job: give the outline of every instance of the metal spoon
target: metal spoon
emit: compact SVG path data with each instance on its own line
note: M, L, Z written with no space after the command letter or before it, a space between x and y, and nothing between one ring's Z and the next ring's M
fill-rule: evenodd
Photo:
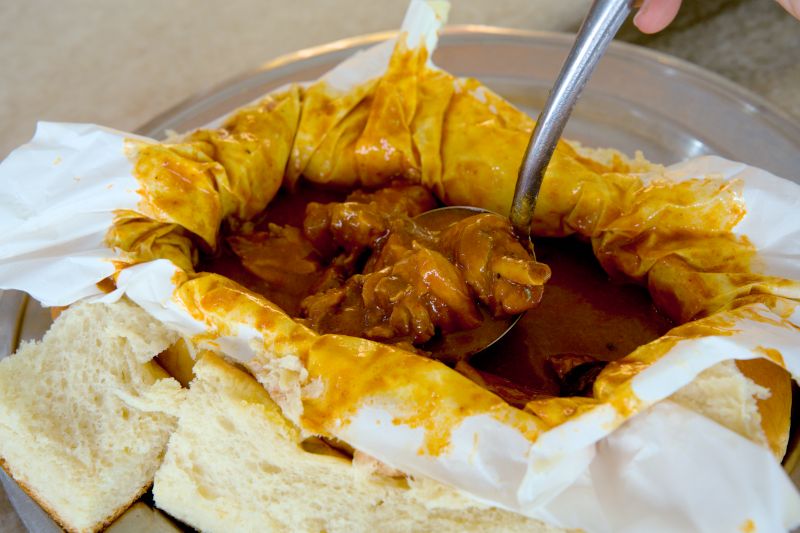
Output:
M573 108L593 71L613 38L636 4L635 0L595 0L579 30L572 48L540 114L525 153L519 172L510 214L512 224L519 235L529 238L535 205L546 169Z
M540 114L525 153L519 172L510 214L510 220L519 237L529 244L533 214L544 174L571 112L590 76L611 41L636 4L635 0L594 0L577 34L576 39ZM506 334L516 323L522 315L500 318L494 318L487 315L478 329L449 334L446 338L439 338L423 348L450 361L464 359L491 346ZM473 207L453 206L427 211L414 219L430 230L441 224L441 218L455 220L488 211ZM487 343L486 338L494 339Z

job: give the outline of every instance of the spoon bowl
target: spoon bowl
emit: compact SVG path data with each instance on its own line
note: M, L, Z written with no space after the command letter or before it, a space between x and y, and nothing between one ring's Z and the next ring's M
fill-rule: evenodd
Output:
M482 315L481 323L477 328L449 333L445 335L438 335L423 345L422 349L436 355L437 359L453 364L459 361L465 361L473 355L486 349L501 339L517 323L524 313L503 317L495 317L486 309L481 304L478 308ZM430 231L440 231L450 225L466 218L480 214L496 214L491 211L480 208L468 206L451 206L434 209L418 215L413 219L417 224Z

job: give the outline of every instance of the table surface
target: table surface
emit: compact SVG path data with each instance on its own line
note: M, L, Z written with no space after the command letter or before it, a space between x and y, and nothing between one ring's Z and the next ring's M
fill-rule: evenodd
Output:
M351 36L398 28L406 5L405 1L313 0L229 0L221 3L210 0L74 0L70 2L22 0L0 3L0 71L4 72L0 90L0 159L31 137L37 120L91 122L130 131L194 93L213 86L282 54ZM798 121L800 117L800 24L781 10L775 2L760 0L685 0L680 16L665 33L645 37L628 23L618 38L678 56L730 78L768 99ZM450 23L459 24L475 23L526 29L575 31L590 0L458 0L451 10ZM14 533L25 531L0 490L0 531Z

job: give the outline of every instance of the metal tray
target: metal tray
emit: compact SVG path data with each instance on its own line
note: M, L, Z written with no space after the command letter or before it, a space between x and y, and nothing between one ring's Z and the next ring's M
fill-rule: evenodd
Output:
M651 161L668 164L704 154L714 154L758 166L783 177L800 181L800 125L762 98L721 77L679 59L628 44L614 42L600 64L565 130L565 136L590 146L613 147L630 154L640 149ZM513 30L482 26L447 27L433 58L436 64L456 75L475 77L532 115L536 115L572 43L572 35ZM389 32L348 39L286 55L208 91L196 95L142 126L137 133L159 139L169 130L181 132L206 125L238 107L290 82L313 80L352 53L395 35ZM0 359L15 350L20 340L39 339L49 325L49 313L25 295L12 291L0 292ZM61 531L4 473L0 477L15 508L28 529L35 533Z

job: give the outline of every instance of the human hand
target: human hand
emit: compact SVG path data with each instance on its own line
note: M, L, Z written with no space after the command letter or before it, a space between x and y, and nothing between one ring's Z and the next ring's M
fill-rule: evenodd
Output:
M644 33L655 33L661 31L673 21L681 5L681 0L645 0L633 20L635 26ZM777 2L796 18L800 19L800 0L777 0Z
M800 0L777 0L780 5L796 18L800 19Z

